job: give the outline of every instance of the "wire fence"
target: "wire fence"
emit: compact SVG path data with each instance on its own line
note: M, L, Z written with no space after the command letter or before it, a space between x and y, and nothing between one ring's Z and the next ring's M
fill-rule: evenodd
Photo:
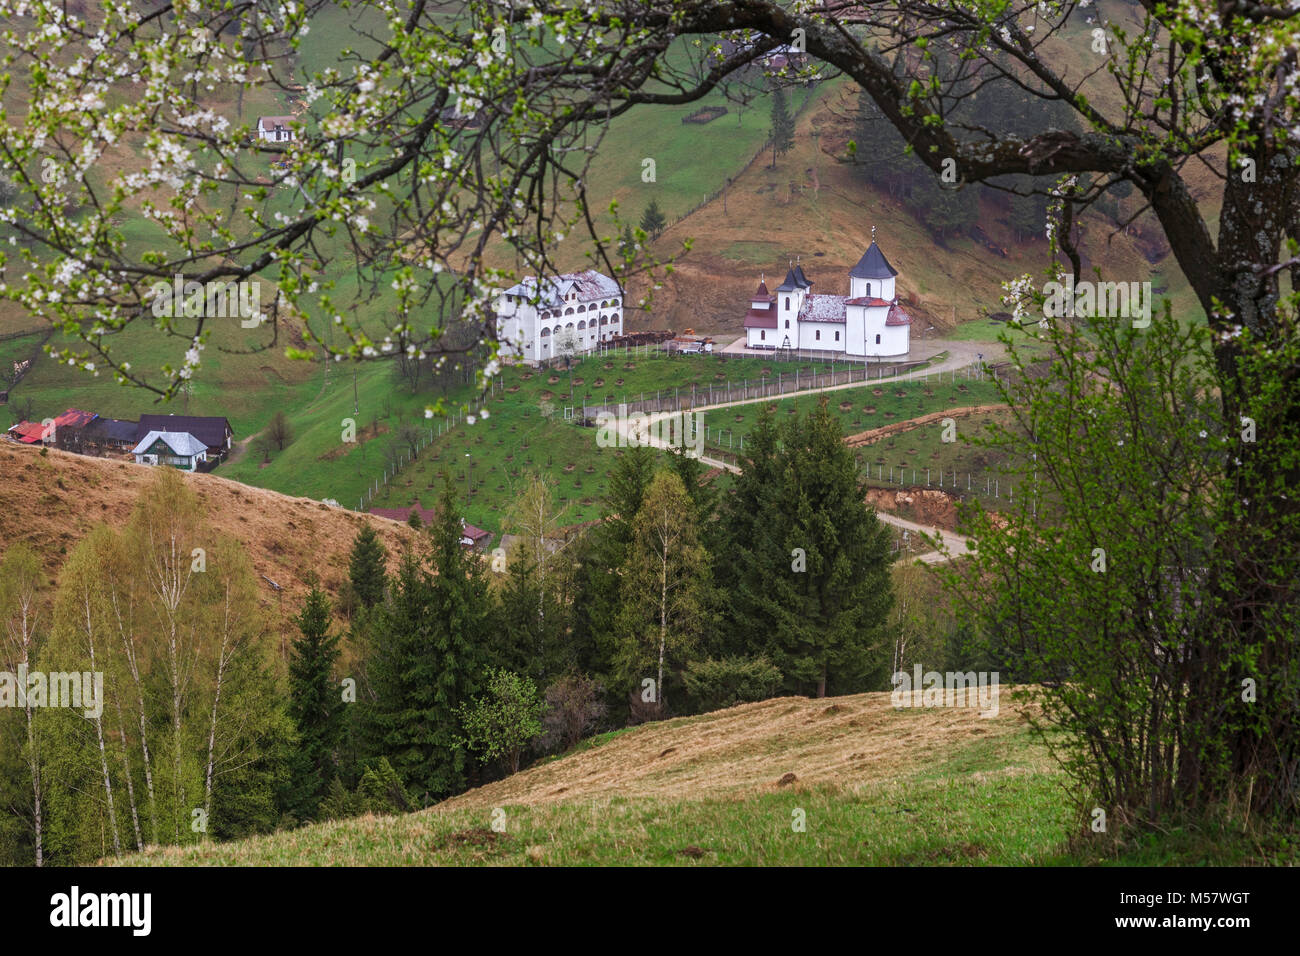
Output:
M887 380L923 383L927 385L956 384L966 381L999 381L1006 373L998 366L979 364L941 371L913 371L919 363L874 367L845 363L845 367L823 371L798 369L752 380L744 378L739 384L729 380L723 383L658 390L653 393L607 393L601 403L563 407L566 421L578 418L587 421L603 416L699 410L802 393L814 394L818 390Z
M464 423L465 415L458 411L452 413L446 422L436 424L433 428L421 429L421 433L414 441L414 446L409 451L397 454L386 466L381 476L373 480L359 499L358 511L365 512L373 505L374 500L403 470L419 457L420 453L453 428Z
M1016 499L1014 483L1007 474L1000 472L974 472L876 463L862 465L870 486L877 488L895 488L905 490L937 490L956 497L980 497L990 500L1004 500L1013 505ZM1036 502L1032 508L1036 515Z

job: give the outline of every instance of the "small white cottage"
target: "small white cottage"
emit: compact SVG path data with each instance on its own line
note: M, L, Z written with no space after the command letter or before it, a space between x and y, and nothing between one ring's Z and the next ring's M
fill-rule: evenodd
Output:
M188 432L168 432L155 430L148 433L131 451L137 464L170 466L186 471L196 471L200 462L207 461L207 446L200 440Z
M282 116L264 116L259 118L256 133L259 140L269 142L291 142L294 138L294 131L289 127L296 117L290 115Z

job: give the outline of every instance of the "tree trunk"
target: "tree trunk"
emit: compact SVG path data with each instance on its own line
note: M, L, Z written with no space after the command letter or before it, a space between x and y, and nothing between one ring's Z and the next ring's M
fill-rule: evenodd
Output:
M663 677L667 624L667 572L668 558L666 544L662 556L661 569L660 626L660 633L656 690L657 690L660 715L664 715L665 697L663 685Z
M142 851L144 846L139 818L138 807L134 791L129 756L128 740L124 725L120 698L115 694L115 705L118 717L118 735L121 742L121 758L128 798L137 850Z
M207 761L205 777L205 799L204 804L205 818L211 816L215 757L215 736L217 727L218 711L223 685L225 667L229 659L227 653L230 643L231 626L230 621L230 586L227 582L226 591L226 606L222 632L222 639L219 655L215 690L210 722Z
M95 726L107 806L115 856L121 857L121 845L117 825L114 798L104 740L102 721L103 700L97 701L97 708L101 713L93 719ZM96 662L94 646L92 614L89 594L84 594L83 605L86 617L85 625L92 675L96 670ZM82 705L86 703L83 693Z
M33 782L34 806L34 835L35 863L37 867L43 866L41 781L38 746L32 716L31 704L28 702L25 709L27 725L29 750L29 761ZM27 663L25 657L23 663Z
M152 842L157 844L159 839L156 796L152 774L151 758L148 742L147 719L138 662L129 628L124 625L121 608L118 602L118 595L115 590L109 593L113 605L119 633L123 643L126 659L135 688L142 753L142 759L151 825Z

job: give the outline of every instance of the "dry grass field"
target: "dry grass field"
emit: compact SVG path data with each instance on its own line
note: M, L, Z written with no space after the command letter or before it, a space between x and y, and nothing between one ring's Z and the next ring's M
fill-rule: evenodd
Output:
M283 589L278 592L263 578L261 603L276 630L281 634L297 633L288 619L300 610L307 588L303 579L307 571L316 571L327 591L336 596L347 575L348 557L353 540L364 521L373 524L390 555L390 570L396 570L396 556L416 535L407 525L241 484L210 474L185 475L185 481L200 498L212 527L245 545L256 573L276 582ZM147 488L154 471L149 467L118 460L93 458L52 450L43 456L40 449L0 440L0 543L0 551L16 542L26 542L41 556L52 582L71 548L98 523L120 528L125 525L140 494Z

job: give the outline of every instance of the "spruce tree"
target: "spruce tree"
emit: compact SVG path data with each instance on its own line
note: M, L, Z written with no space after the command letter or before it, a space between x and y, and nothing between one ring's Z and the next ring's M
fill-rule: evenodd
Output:
M567 608L557 600L555 590L544 590L539 579L537 567L518 548L509 562L505 579L500 592L499 622L492 655L495 666L522 675L531 677L544 687L572 663L565 639L567 628ZM539 614L539 603L544 610Z
M738 481L737 495L756 510L745 532L751 540L738 543L730 576L737 582L735 632L739 653L765 652L785 677L786 689L795 693L850 693L868 689L889 667L883 628L893 600L890 572L891 555L888 531L864 502L865 493L851 451L843 444L840 426L823 399L814 411L779 430L780 442L771 455L763 445L759 467L777 476L761 484L758 479Z
M383 600L386 578L386 566L387 552L372 526L367 521L362 526L355 539L349 562L349 574L353 589L361 603L369 609Z
M625 561L632 536L632 525L654 473L655 453L648 447L628 448L616 461L606 491L603 522L585 535L577 555L579 567L573 626L573 642L580 669L596 675L610 690L612 704L622 697L614 691L610 679L620 601L620 577L618 571Z
M636 241L630 223L625 225L620 235L617 248L618 253L620 257L627 257L633 255L636 250Z
M639 226L652 240L657 240L667 225L666 220L658 205L657 200L652 200L644 213Z
M711 521L716 505L717 494L714 488L703 480L705 468L700 459L687 454L687 448L680 447L669 452L669 466L682 482L684 488L694 507L696 521L703 531L718 527L717 523Z
M778 155L782 156L789 152L794 146L795 123L789 112L786 95L783 87L777 86L773 93L771 112L771 141L773 149L773 157L772 168L775 168Z
M290 795L286 803L288 810L301 820L313 819L335 771L336 751L342 724L342 699L334 681L333 670L339 656L339 636L331 633L331 605L315 579L301 613L293 618L302 635L294 641L289 664L289 714L297 728L300 742L294 759Z
M730 598L722 604L723 621L719 646L708 648L715 656L744 655L753 652L757 624L761 619L761 599L765 585L750 574L757 543L767 528L780 473L778 459L778 429L773 412L766 407L761 410L754 429L746 436L745 453L747 457L722 502L721 519L714 524L719 540L711 552L716 556L714 576L719 592Z
M479 679L487 668L495 614L481 566L461 545L462 525L453 490L448 483L441 494L435 520L430 526L425 561L410 552L403 555L391 600L381 611L377 625L376 652L369 671L376 699L369 707L366 723L367 750L374 757L386 757L405 785L422 804L461 791L465 785L466 753L455 744L460 730L457 707L478 689Z

